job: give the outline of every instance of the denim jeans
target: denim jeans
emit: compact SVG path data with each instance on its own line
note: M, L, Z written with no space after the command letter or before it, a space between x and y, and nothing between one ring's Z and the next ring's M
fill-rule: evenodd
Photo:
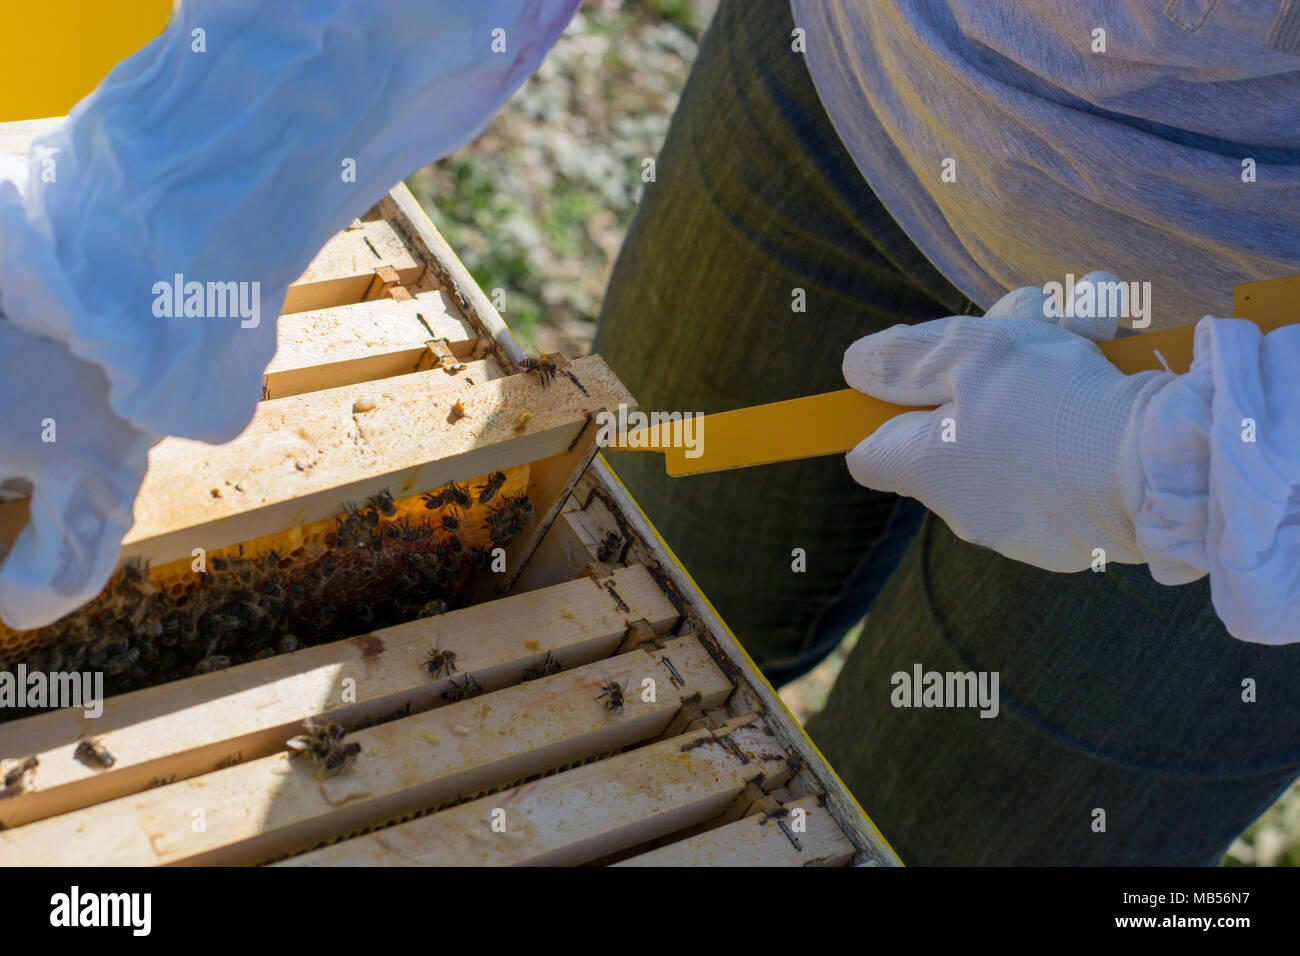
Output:
M594 347L615 369L644 409L713 412L842 388L841 357L853 339L883 328L971 310L973 306L930 265L874 198L820 106L801 55L791 53L788 4L766 1L722 5L703 45L660 155L611 277ZM863 615L890 569L878 558L888 550L896 564L922 513L913 502L891 523L899 499L854 484L841 458L827 458L682 479L666 479L659 455L607 453L607 458L774 684L784 683L814 666ZM806 551L807 571L791 573L796 547Z
M865 614L864 633L809 733L906 863L931 864L1209 864L1300 772L1300 648L1245 645L1227 635L1213 612L1205 580L1174 589L1155 584L1144 566L1110 565L1104 573L1053 574L962 541L916 502L857 487L839 456L672 480L655 454L606 453L611 464L770 680L779 685L815 666ZM840 358L853 339L894 325L977 311L920 253L876 199L825 116L801 54L790 50L793 24L786 0L723 0L703 44L608 288L595 345L646 409L713 412L844 387ZM990 720L973 709L894 707L892 675L917 665L928 671L998 672L1001 710ZM1242 700L1246 679L1256 682L1256 703ZM795 548L806 554L806 570L795 571Z

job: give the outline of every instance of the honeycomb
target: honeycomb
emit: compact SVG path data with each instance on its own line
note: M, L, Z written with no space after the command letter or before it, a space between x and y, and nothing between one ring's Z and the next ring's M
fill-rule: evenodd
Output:
M104 670L106 693L119 693L385 627L464 606L471 600L473 580L490 565L491 551L527 526L533 508L527 495L529 468L525 465L497 474L495 490L483 501L491 475L457 485L461 501L426 501L425 494L394 500L383 495L355 505L341 502L342 512L335 517L154 568L129 561L94 600L47 627L23 632L0 627L0 671L25 661L29 669L52 671Z

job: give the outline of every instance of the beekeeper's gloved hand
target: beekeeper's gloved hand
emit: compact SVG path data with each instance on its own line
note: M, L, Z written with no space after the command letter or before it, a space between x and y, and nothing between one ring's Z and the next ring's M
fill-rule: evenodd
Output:
M60 344L28 334L0 318L0 379L8 393L4 415L0 416L0 492L30 492L30 518L0 568L0 617L11 627L23 629L45 626L99 592L115 566L122 539L132 523L132 503L142 482L153 437L131 426L108 408L108 381L101 368L74 357Z
M994 305L984 317L954 316L912 326L899 325L856 341L847 351L842 366L848 385L894 404L939 408L906 413L886 423L848 454L849 471L860 484L918 499L944 519L958 536L1038 567L1061 572L1088 569L1100 547L1107 561L1142 563L1135 541L1135 515L1142 501L1143 475L1138 453L1143 411L1152 395L1176 377L1163 371L1124 375L1106 360L1093 342L1045 316L1043 291L1031 287L1014 291ZM1101 340L1114 334L1115 319L1080 323L1079 330Z
M26 182L0 181L0 313L25 330L67 343L72 352L105 368L115 412L149 432L218 442L233 438L250 420L261 391L261 375L276 349L275 320L287 289L329 237L365 212L402 178L473 139L540 61L576 10L580 0L329 0L287 3L258 0L184 0L164 34L121 63L72 111L66 124L33 144ZM258 283L259 316L162 317L156 284L171 285L178 274L187 283Z

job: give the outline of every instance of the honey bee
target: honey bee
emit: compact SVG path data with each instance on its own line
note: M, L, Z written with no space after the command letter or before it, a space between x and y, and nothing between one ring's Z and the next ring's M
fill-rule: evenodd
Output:
M234 559L233 565L236 576L241 584L248 586L254 581L255 568L252 561L241 556Z
M494 544L499 544L524 528L533 512L532 502L525 494L506 497L496 508L489 512L486 518L490 537Z
M412 712L412 702L408 701L403 706L398 708L389 715L379 718L379 723L395 720L402 719L410 716Z
M597 700L605 699L605 707L609 712L621 713L624 705L624 688L619 682L612 680L606 680L600 685L601 693L597 696Z
M560 367L553 361L544 357L538 357L524 356L518 364L527 372L536 373L542 386L547 386L556 376Z
M543 661L535 668L525 669L522 680L526 682L543 678L559 672L563 670L563 664L548 651Z
M612 531L604 536L597 549L597 558L602 562L609 562L615 557L622 543L622 540L618 533Z
M116 758L102 743L87 735L81 738L74 752L76 758L90 766L102 769L106 769L114 765Z
M323 607L312 617L311 622L314 628L319 631L327 629L335 622L337 615L334 605L327 605Z
M498 507L488 514L490 519L495 516L500 520L505 517L528 516L532 514L533 509L531 500L524 494L507 496Z
M460 486L453 482L448 487L449 500L452 504L460 506L462 508L469 508L472 504L472 499L464 487Z
M128 560L122 570L120 583L135 589L140 589L144 584L148 572L149 562L134 558Z
M419 527L413 525L409 517L404 516L400 519L389 523L384 530L384 534L389 538L412 542L419 540L422 532Z
M364 529L364 520L354 506L350 504L344 504L345 516L340 519L336 534L339 544L345 546L354 542L360 535Z
M202 659L195 665L194 672L196 675L209 673L218 670L228 668L231 664L231 660L229 656L221 654L212 654Z
M339 742L346 735L346 731L340 724L310 718L303 723L309 733L318 738L331 742Z
M393 517L396 513L395 503L391 495L387 489L385 489L369 499L370 506L385 517Z
M472 675L467 675L463 683L459 683L452 679L450 688L442 695L444 699L450 702L456 702L478 696L483 693L483 688Z
M348 761L358 755L361 751L361 745L355 741L345 744L331 747L324 760L323 766L324 770L324 776L333 776L339 773L346 765Z
M463 513L458 515L453 507L441 515L441 527L448 532L455 532L459 530L464 517Z
M361 744L354 742L342 744L346 731L338 724L310 719L304 722L305 733L295 736L286 742L291 758L310 757L318 766L318 776L333 776L339 773L351 759L361 752Z
M464 508L471 507L472 499L463 487L453 482L436 492L429 492L422 496L427 510L437 509L448 504L454 504Z
M478 497L479 503L485 504L492 500L506 481L506 475L502 472L498 471L491 474L488 478Z
M25 790L31 783L36 768L39 762L37 757L29 756L18 763L5 772L2 784L0 784L0 798L15 796Z
M440 615L446 612L448 608L447 603L443 600L432 600L423 606L417 616L417 618L425 618Z
M430 657L421 665L430 675L437 677L444 675L449 676L457 671L457 667L455 663L456 656L454 652L434 648Z
M138 660L141 653L139 648L134 646L127 646L114 658L107 662L105 669L109 675L118 675L132 668Z

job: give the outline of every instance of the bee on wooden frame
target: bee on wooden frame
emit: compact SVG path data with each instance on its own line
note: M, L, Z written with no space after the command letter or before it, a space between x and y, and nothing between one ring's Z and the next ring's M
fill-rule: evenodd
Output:
M331 747L323 762L323 776L329 777L337 774L346 766L347 762L358 755L361 751L361 745L355 741L346 744L336 745Z
M74 756L83 763L98 769L106 769L113 766L116 760L113 754L98 740L86 735L81 738L74 752Z
M462 683L452 679L450 688L442 695L444 699L450 702L457 702L481 695L483 691L482 687L472 675L467 675Z
M439 677L445 675L449 676L458 671L455 663L456 655L453 651L439 649L435 647L431 652L430 657L421 665L432 677Z
M609 562L617 555L622 544L622 539L617 532L611 531L605 535L599 544L597 550L597 558L602 562Z
M604 707L610 712L621 713L625 702L624 687L617 681L608 679L600 684L601 692L595 699L605 701Z
M549 385L555 378L559 371L559 366L553 361L543 356L534 357L530 356L521 357L519 364L526 372L535 373L543 387Z
M537 667L525 669L522 681L526 682L543 678L558 673L563 670L563 663L548 651L545 658Z
M35 770L39 763L37 756L29 756L5 772L3 780L0 784L0 798L14 796L24 791L31 783Z
M291 751L290 758L309 757L318 765L318 776L333 776L340 772L350 760L361 752L361 744L354 742L342 744L346 731L338 724L310 719L304 722L306 733L293 737L285 743Z

